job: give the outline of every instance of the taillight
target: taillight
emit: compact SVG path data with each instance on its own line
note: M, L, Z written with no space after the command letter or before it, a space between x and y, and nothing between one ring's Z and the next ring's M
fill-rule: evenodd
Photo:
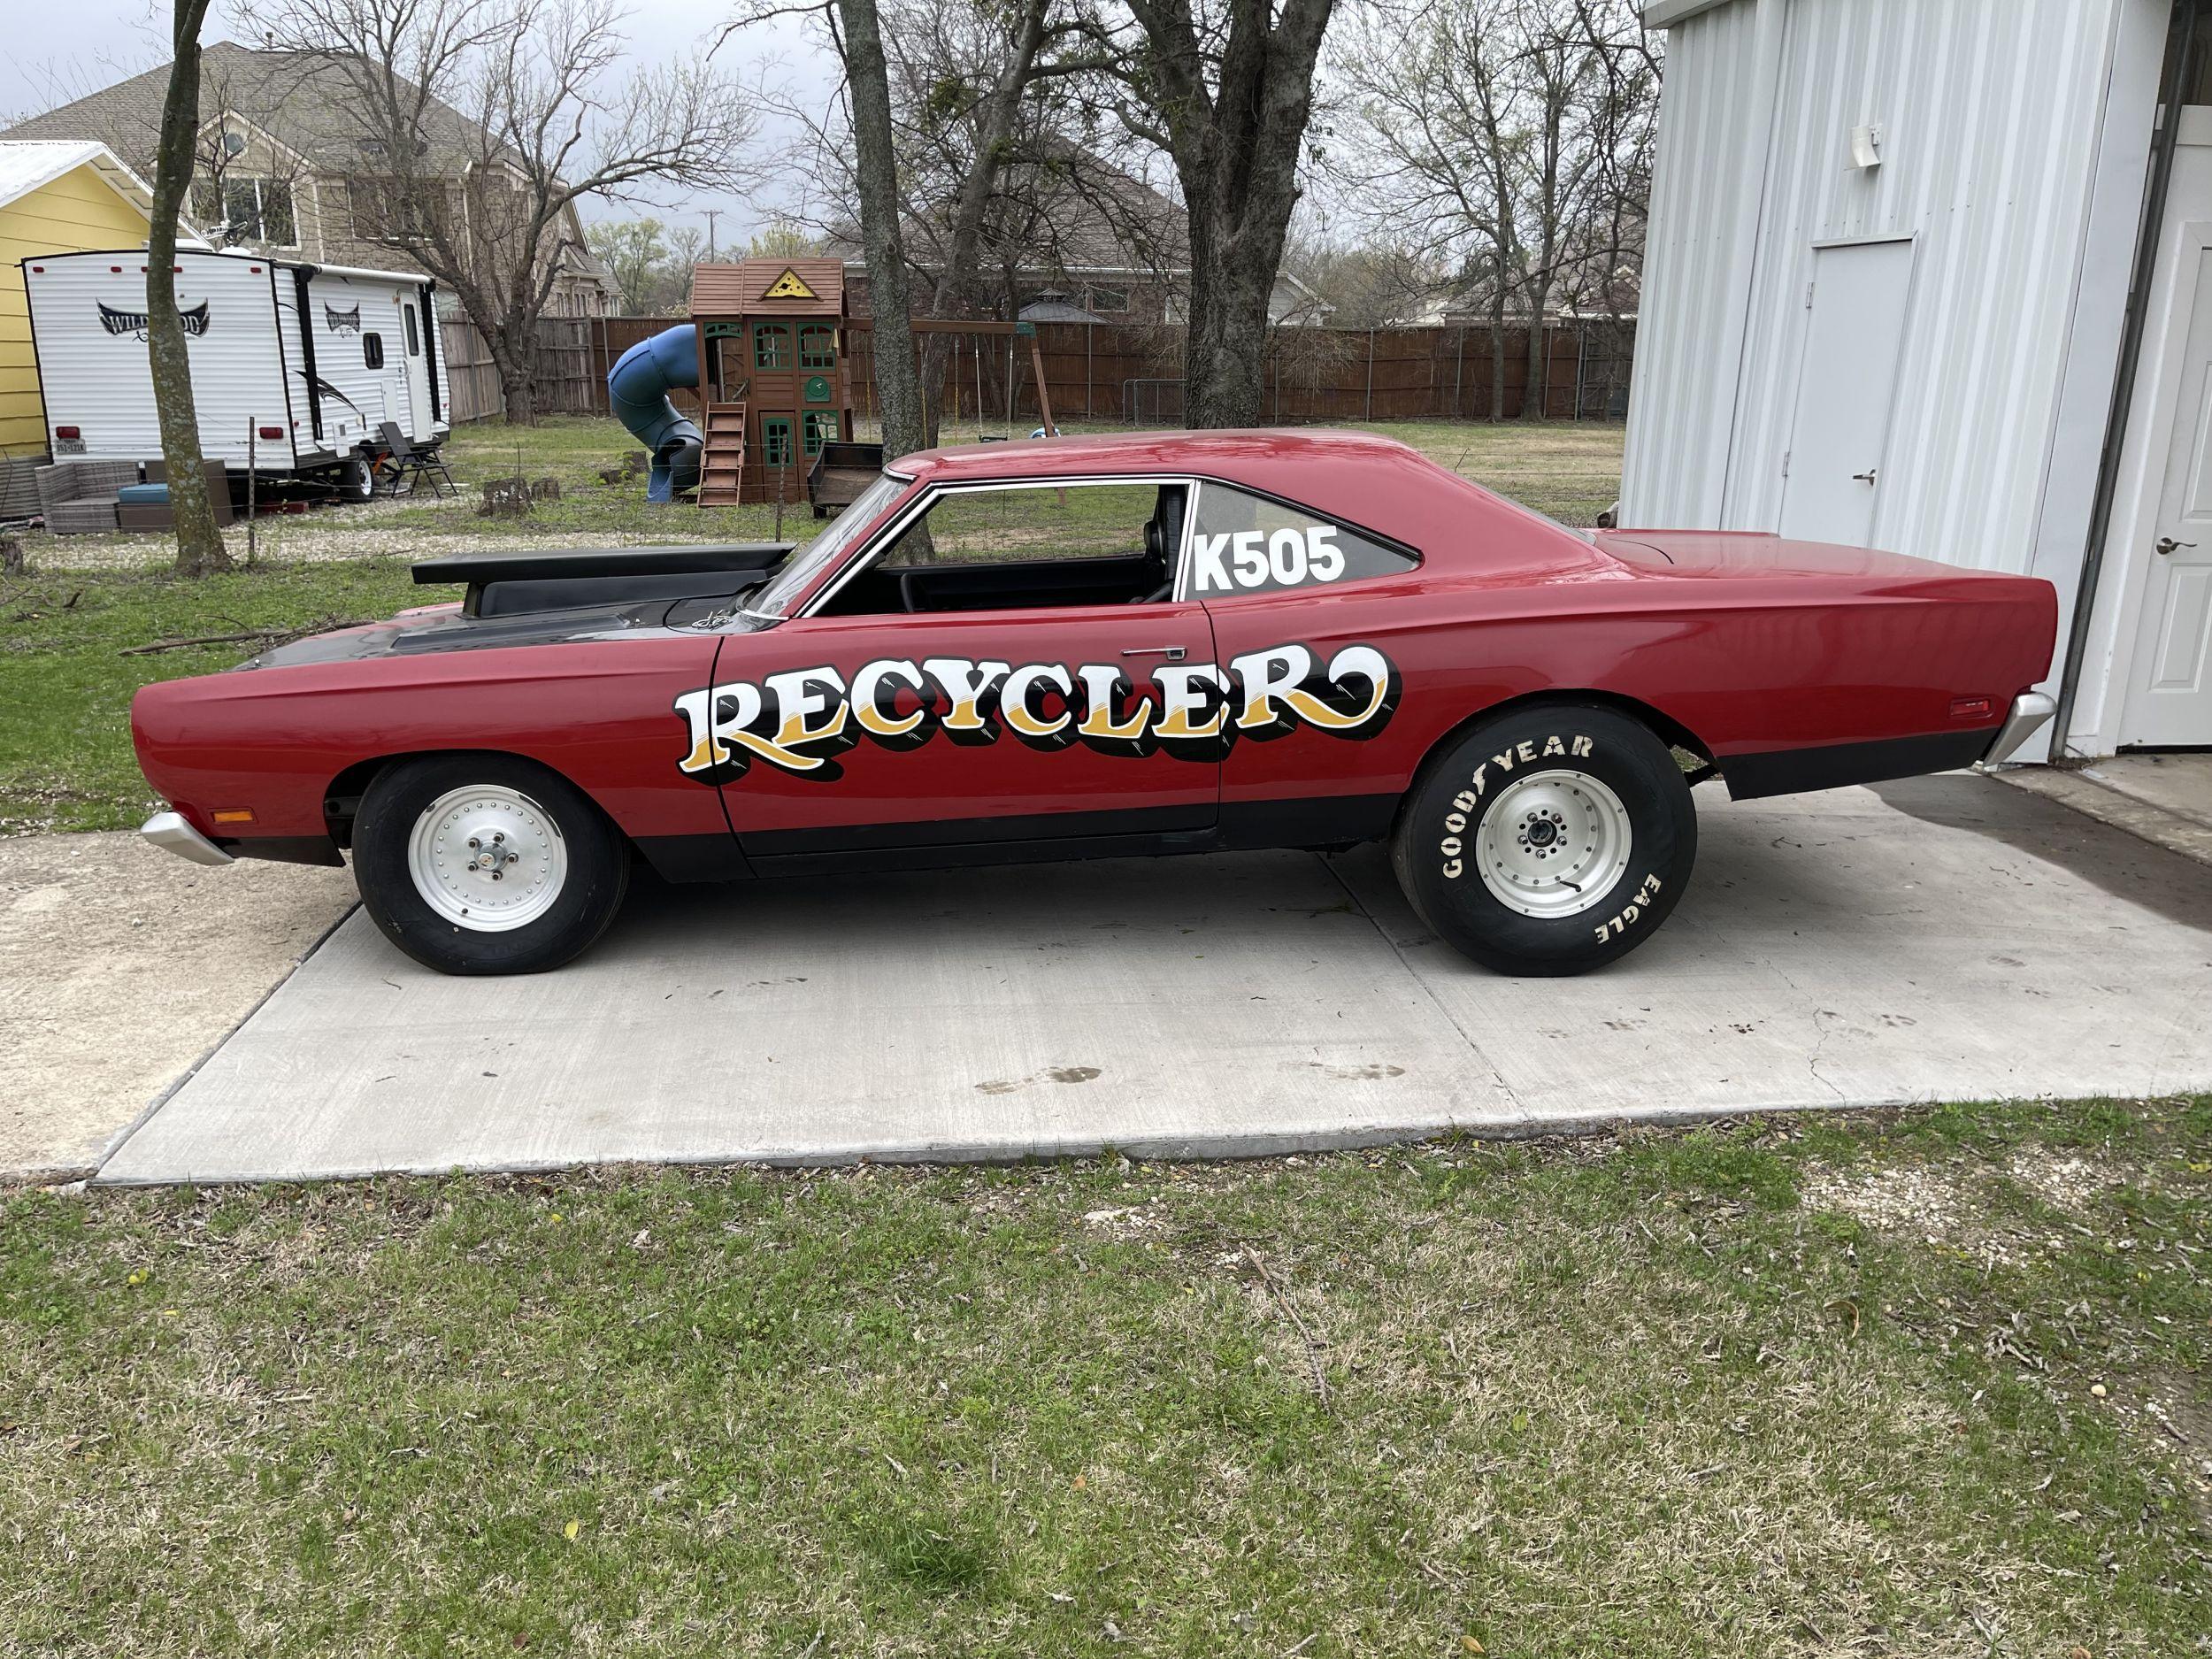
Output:
M257 428L259 437L265 440L279 440L283 436L282 427L275 426L264 426Z
M58 426L54 430L56 437L62 440L73 441L79 440L81 435L80 427L73 425Z

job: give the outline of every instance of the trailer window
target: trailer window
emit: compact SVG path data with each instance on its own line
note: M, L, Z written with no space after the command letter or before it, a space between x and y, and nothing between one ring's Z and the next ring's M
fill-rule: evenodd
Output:
M371 369L380 369L384 365L385 357L380 333L368 332L363 334L363 350L365 365Z
M411 357L419 356L421 352L416 311L412 305L404 305L403 311L407 354Z

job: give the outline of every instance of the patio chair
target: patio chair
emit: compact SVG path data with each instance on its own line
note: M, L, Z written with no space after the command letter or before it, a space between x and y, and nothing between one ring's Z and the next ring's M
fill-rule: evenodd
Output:
M377 464L377 477L388 495L397 495L403 480L411 495L420 480L428 480L434 494L457 495L460 493L434 442L418 445L408 439L397 423L387 420L380 425L378 442L382 453Z

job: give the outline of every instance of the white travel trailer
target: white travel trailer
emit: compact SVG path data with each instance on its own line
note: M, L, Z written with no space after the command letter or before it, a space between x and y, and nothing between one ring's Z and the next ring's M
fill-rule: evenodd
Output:
M413 445L436 442L449 433L449 396L429 280L419 275L322 266L241 252L178 251L176 290L186 328L203 453L241 477L250 467L264 479L316 478L365 497L382 424L394 422ZM34 256L22 261L38 374L55 457L146 461L162 454L146 342L146 252L141 250Z

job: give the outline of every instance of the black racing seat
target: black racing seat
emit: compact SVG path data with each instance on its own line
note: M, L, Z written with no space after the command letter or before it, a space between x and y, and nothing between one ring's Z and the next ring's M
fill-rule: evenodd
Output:
M1145 557L1148 567L1161 578L1156 587L1132 597L1131 603L1163 603L1172 597L1175 583L1173 559L1181 541L1184 491L1180 486L1162 487L1155 512L1144 526Z

